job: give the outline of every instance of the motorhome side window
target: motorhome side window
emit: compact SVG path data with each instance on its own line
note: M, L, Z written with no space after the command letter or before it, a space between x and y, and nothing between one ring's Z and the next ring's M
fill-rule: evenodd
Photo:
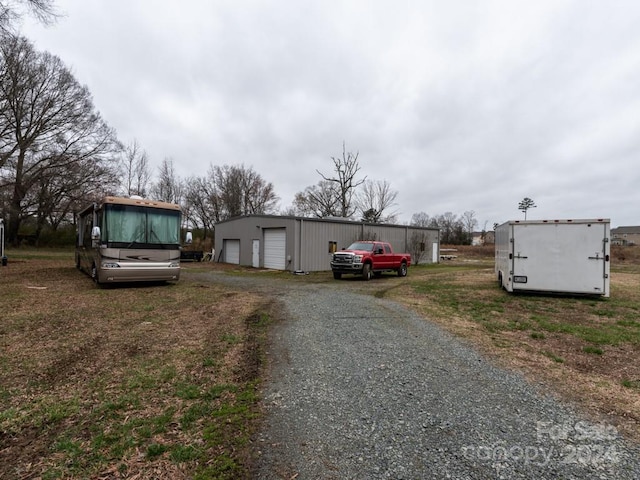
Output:
M92 217L88 216L83 219L83 228L81 233L82 237L82 243L86 248L91 248L92 242L91 235L92 223L91 218Z

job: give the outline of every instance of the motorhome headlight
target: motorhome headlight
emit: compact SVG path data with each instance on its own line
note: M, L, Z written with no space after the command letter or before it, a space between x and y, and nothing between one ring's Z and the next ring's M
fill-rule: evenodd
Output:
M180 263L178 262L172 262L169 264L169 268L178 268L180 267Z
M118 263L114 262L103 262L102 264L102 268L120 268L120 266Z

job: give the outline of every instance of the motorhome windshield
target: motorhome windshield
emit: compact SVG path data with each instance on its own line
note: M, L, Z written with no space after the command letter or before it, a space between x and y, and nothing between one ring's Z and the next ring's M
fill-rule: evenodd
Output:
M179 229L180 215L179 211L175 211L138 206L109 204L104 207L104 218L102 236L102 241L113 246L130 248L136 246L148 246L152 245L159 246L175 246L179 244Z

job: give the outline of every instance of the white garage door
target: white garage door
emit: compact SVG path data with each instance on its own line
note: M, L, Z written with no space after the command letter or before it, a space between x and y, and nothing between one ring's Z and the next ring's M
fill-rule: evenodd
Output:
M223 244L224 252L224 258L225 263L236 264L240 263L240 240L224 240L224 246Z
M264 232L264 267L272 269L285 270L286 268L286 229L266 229Z

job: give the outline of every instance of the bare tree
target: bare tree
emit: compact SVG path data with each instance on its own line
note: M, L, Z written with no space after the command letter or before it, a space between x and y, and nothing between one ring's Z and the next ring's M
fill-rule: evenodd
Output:
M267 182L256 172L251 168L245 168L243 165L235 168L241 173L239 177L241 185L243 210L242 208L242 214L261 214L275 211L276 205L279 199L275 192L273 185L269 182Z
M418 226L423 227L428 227L433 226L431 217L427 213L423 212L414 213L411 218L410 225Z
M14 26L26 13L30 14L43 24L52 24L58 16L55 10L53 0L12 0L4 1L0 1L0 34L14 34Z
M326 181L334 183L336 185L339 202L339 216L349 218L356 212L356 208L353 204L353 198L355 193L355 189L366 180L366 176L359 180L355 178L360 169L358 158L359 153L354 154L350 152L346 152L346 146L343 141L343 152L341 158L331 157L333 163L336 176L326 176L318 170L315 171Z
M96 164L90 161L82 161L70 165L59 171L54 168L40 176L36 184L26 199L33 198L34 208L28 207L28 203L23 202L23 206L29 211L34 210L36 218L36 243L45 227L50 227L53 231L57 230L62 222L73 220L73 214L90 202L105 195L114 193L117 187L117 178L115 165L100 163Z
M293 204L293 208L297 215L320 218L340 216L339 205L339 196L337 192L336 185L332 182L325 180L321 180L318 184L308 187L302 192L298 192L295 196Z
M397 212L393 211L389 212L389 209L396 205L395 200L399 192L391 190L390 184L386 180L380 181L366 180L357 194L357 207L361 213L362 221L373 223L395 223L397 216Z
M475 216L475 211L471 210L472 211L466 211L462 214L461 221L464 227L465 232L467 237L467 241L463 242L471 244L473 239L473 233L478 224L478 221Z
M455 215L450 212L446 212L445 214L435 215L432 220L437 226L440 230L440 237L441 243L446 244L450 244L454 243L454 231L455 223L457 219Z
M158 179L156 183L154 183L151 189L151 195L155 200L173 203L180 204L182 199L182 182L175 172L172 158L165 158L159 168Z
M212 232L216 221L220 221L216 216L217 210L215 206L215 186L211 185L205 177L191 177L185 181L183 204L183 208L186 213L186 221L195 227L202 227L204 231L204 236L206 239L208 232Z
M140 146L136 140L134 140L124 148L124 154L122 160L122 168L123 172L122 179L124 184L123 187L126 196L137 195L143 197L148 196L148 188L151 178L148 161L147 153Z
M220 217L224 219L241 216L243 212L243 200L242 195L243 191L241 173L240 169L233 166L225 165L221 167L217 166L213 167L214 184L216 188L218 199L218 204L221 209Z
M443 214L434 216L430 221L431 225L440 229L440 239L442 244L462 244L469 243L468 237L462 220L456 215L451 212L446 212Z
M419 265L422 261L424 255L427 248L426 243L428 239L427 233L422 231L413 231L410 236L409 241L408 248L411 255L413 265Z
M190 185L186 188L185 201L194 208L193 217L197 218L210 228L217 222L233 217L243 215L272 213L276 211L278 199L273 184L267 182L251 168L242 166L225 166L210 166L206 178L193 179L189 180Z
M68 175L77 165L87 162L96 166L112 164L119 146L114 133L94 109L91 96L87 88L80 85L59 58L47 53L37 52L26 38L6 36L0 40L0 168L1 185L11 189L7 238L9 242L16 243L18 230L23 219L33 213L23 203L41 181L54 175Z
M412 263L416 265L420 264L421 261L426 249L426 243L428 239L427 233L422 231L413 231L409 239L408 250L412 257ZM412 215L410 223L411 226L424 227L434 227L432 218L426 212L419 212Z
M487 241L487 226L488 222L489 221L485 220L481 232L481 244L484 245Z

